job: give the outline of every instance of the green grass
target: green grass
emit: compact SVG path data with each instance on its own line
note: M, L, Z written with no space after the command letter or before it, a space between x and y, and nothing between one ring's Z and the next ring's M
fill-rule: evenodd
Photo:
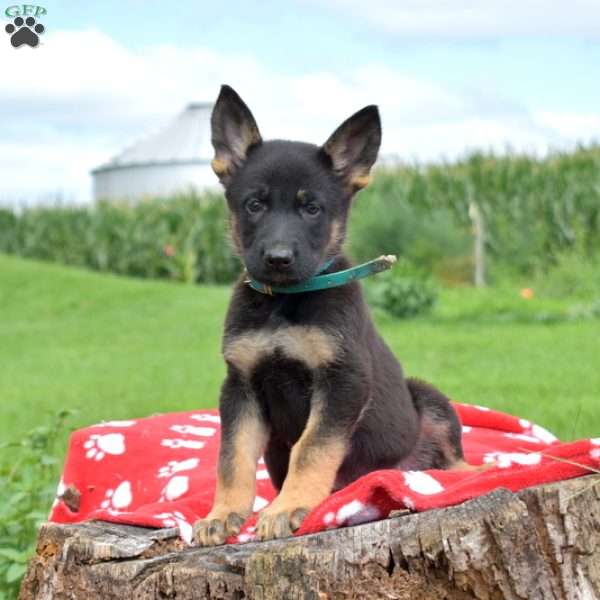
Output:
M16 438L64 407L80 409L73 422L77 427L107 419L138 417L154 413L215 406L224 369L220 355L220 335L230 290L225 287L194 286L124 278L18 259L0 255L0 439ZM600 434L600 371L597 367L600 320L567 321L553 318L537 321L537 315L562 315L569 304L561 301L523 301L515 288L499 290L460 289L443 292L440 304L430 318L402 322L377 314L378 328L401 360L406 373L430 380L456 400L498 408L538 422L566 439Z
M108 419L147 415L152 413L215 406L220 381L224 372L220 355L220 335L228 294L227 288L190 286L124 278L0 256L0 437L19 433L60 408L78 408L80 412L76 422L81 425Z

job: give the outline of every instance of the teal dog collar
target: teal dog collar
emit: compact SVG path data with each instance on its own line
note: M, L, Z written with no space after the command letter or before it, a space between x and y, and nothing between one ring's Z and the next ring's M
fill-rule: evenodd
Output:
M358 279L364 278L391 268L396 261L396 256L392 255L385 255L378 258L354 267L333 273L315 276L301 283L286 287L278 286L270 286L249 277L244 281L254 290L267 295L282 294L290 294L321 290L341 286ZM333 258L318 271L321 273L329 267L333 262Z

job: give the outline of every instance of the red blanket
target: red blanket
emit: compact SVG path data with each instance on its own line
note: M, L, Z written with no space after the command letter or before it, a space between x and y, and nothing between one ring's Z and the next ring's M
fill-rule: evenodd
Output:
M71 437L66 462L50 517L53 522L69 523L92 519L152 527L178 527L184 540L191 542L192 524L210 511L215 484L215 474L219 443L219 419L217 411L196 411L155 416L136 420L107 422L76 431ZM525 420L480 407L455 403L455 407L463 424L463 444L467 461L474 465L495 461L496 465L482 472L414 471L382 470L370 473L329 497L307 516L297 535L384 518L391 510L405 508L418 511L454 505L501 487L515 491L529 486L582 476L600 467L600 438L562 444L546 430ZM274 498L275 493L264 465L261 459L257 473L257 494L253 510L259 511ZM230 543L252 540L256 515L252 515L238 536L229 539ZM80 494L80 506L76 513L67 506L72 504L63 493L68 486L74 486Z

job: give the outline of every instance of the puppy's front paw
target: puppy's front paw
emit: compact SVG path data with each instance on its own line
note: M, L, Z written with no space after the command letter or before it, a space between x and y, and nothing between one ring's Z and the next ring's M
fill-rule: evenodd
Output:
M242 516L234 512L230 512L225 518L213 518L210 513L206 519L198 520L193 527L193 539L195 544L202 546L212 546L224 544L226 539L230 536L238 534L245 520Z
M268 510L275 507L268 507L261 512L257 521L256 530L257 539L262 541L291 536L293 532L297 530L310 510L303 508L298 508L290 510Z

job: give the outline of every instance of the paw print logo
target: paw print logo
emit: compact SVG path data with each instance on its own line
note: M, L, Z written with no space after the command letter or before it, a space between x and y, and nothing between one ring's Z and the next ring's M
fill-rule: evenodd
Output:
M114 489L108 489L105 495L105 499L101 503L101 508L111 510L120 510L128 507L131 503L133 498L132 495L131 485L129 481L123 481Z
M31 16L24 20L22 17L19 16L14 19L13 23L7 24L5 28L6 33L11 35L10 40L12 45L16 48L25 44L35 48L39 43L39 35L44 33L45 29L41 23L36 24L36 20Z
M86 458L98 461L102 460L107 454L114 455L122 455L125 451L124 434L118 433L105 434L107 435L93 434L89 438L84 444L84 448L87 450L86 454Z
M159 468L158 472L157 477L160 478L170 477L176 473L183 471L194 469L199 465L200 461L198 458L191 458L186 460L178 461L173 460L168 462L165 466Z

